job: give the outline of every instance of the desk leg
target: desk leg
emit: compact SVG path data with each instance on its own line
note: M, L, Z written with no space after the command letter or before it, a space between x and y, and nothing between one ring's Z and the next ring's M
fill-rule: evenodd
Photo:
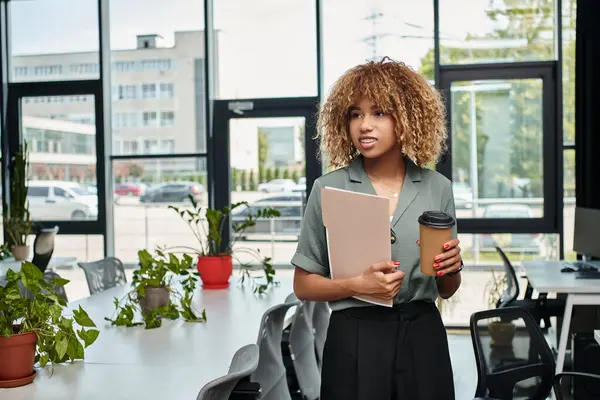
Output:
M574 295L569 293L566 300L565 311L562 323L562 327L560 335L556 367L556 374L561 373L563 369L565 358L569 331L572 314Z
M559 373L563 371L566 349L569 336L569 332L573 306L576 305L593 305L600 306L600 293L596 294L568 294L566 302L565 311L560 337L556 368L556 373Z

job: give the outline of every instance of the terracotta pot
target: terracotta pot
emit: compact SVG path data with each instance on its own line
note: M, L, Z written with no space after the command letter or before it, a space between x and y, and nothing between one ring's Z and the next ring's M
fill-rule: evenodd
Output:
M170 293L168 289L164 287L145 287L145 296L140 299L140 305L143 313L149 314L155 309L159 307L165 307L169 305Z
M23 261L28 259L30 250L28 245L24 245L26 246L13 246L11 247L11 251L17 261Z
M491 344L495 346L511 346L514 337L516 332L516 325L511 322L494 321L489 323L489 328L491 339Z
M34 371L35 357L37 337L34 332L26 332L28 333L15 334L10 337L6 337L0 336L0 381L7 381L21 379L32 375Z
M221 256L199 256L198 261L197 268L203 284L203 288L208 289L223 289L229 287L229 279L232 274L233 267L232 266L232 255L223 255Z

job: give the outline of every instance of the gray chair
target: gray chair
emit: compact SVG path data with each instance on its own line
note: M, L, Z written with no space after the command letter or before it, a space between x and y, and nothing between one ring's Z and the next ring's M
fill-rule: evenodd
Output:
M286 302L272 307L263 314L259 330L257 343L259 347L259 364L256 370L251 376L251 381L259 383L261 388L261 400L291 400L291 396L288 388L286 376L286 370L281 351L281 342L285 319L286 314L291 307L297 306L301 303L292 299L290 302Z
M118 286L125 285L127 282L123 264L120 260L114 257L107 257L105 259L93 262L78 263L79 267L84 270L89 290L91 295Z
M315 302L312 310L313 314L312 316L313 330L315 338L316 355L319 368L321 371L324 345L325 345L331 312L328 303L324 302Z
M316 353L315 336L312 323L314 302L301 302L298 306L294 314L289 336L289 344L290 352L299 387L303 398L307 400L314 400L319 398L321 379L319 366L317 360Z
M200 391L196 400L228 400L234 391L234 389L240 380L248 377L257 369L259 362L259 347L255 344L249 344L239 349L234 355L227 375L215 379L206 384Z

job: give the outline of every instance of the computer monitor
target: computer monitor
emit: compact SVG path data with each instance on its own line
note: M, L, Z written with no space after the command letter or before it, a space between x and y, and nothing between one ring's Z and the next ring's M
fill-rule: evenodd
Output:
M595 209L580 207L575 207L575 214L573 250L587 257L600 258L600 209Z

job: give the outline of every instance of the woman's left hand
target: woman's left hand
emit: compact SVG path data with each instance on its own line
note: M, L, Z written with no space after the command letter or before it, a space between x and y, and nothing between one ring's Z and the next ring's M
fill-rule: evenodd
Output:
M460 268L462 263L461 252L459 245L460 242L459 239L453 239L448 242L444 244L444 252L436 256L433 261L434 263L434 267L437 271L437 276L442 276L452 272L458 271ZM420 245L419 241L416 243Z

